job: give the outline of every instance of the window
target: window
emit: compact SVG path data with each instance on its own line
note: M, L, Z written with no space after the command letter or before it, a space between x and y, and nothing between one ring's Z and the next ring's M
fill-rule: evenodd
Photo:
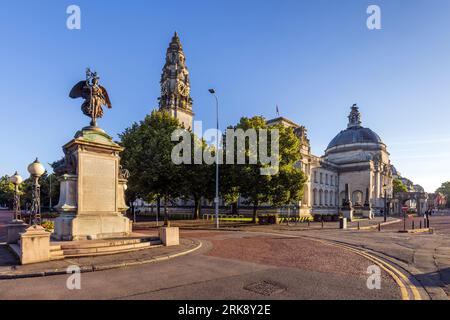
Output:
M320 190L319 193L319 205L322 206L323 204L323 190Z
M317 171L314 171L314 182L317 183L318 182L317 179Z
M331 182L331 184L330 182L331 186L334 186L334 177L335 176L331 175L331 180L330 178Z
M328 174L327 173L325 177L325 181L326 185L330 184L327 182L329 182L328 179Z
M316 207L317 203L317 189L314 189L313 192L313 203Z
M320 173L320 184L323 184L323 173Z

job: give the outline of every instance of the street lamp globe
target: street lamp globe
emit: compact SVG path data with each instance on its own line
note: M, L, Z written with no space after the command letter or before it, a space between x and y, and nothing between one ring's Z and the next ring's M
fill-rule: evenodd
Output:
M40 177L45 173L45 167L41 164L37 158L36 159L33 163L29 165L27 169L31 176L39 178Z
M15 186L19 186L23 181L23 178L19 175L17 171L16 171L14 175L10 177L10 182L14 184Z

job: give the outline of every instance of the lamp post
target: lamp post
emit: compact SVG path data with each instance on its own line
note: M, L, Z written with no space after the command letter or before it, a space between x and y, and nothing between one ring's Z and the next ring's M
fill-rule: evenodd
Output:
M384 222L387 222L387 186L388 185L384 184Z
M40 194L40 190L39 179L45 172L44 166L38 161L37 157L36 160L28 166L28 170L33 180L32 196L32 200L30 218L30 224L37 225L41 225L41 215Z
M52 174L49 174L49 204L49 210L51 213L53 209L52 202ZM52 166L52 164L48 163L48 165Z
M14 195L14 205L13 203L14 211L14 216L13 220L14 222L21 221L21 215L20 196L19 187L22 182L23 182L23 178L19 175L17 171L16 171L14 175L10 178L10 182L14 184L15 188Z
M215 97L216 103L216 127L217 131L216 142L216 187L215 208L216 228L219 229L219 102L215 89L209 89L209 92Z

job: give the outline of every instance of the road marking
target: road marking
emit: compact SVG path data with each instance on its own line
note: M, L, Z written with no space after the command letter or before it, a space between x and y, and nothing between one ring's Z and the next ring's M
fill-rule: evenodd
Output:
M422 300L419 292L417 288L408 278L405 274L400 271L391 264L372 255L360 249L347 245L338 244L333 242L328 244L345 249L354 252L354 253L364 257L369 260L375 263L385 270L394 280L398 284L400 288L403 300L411 300L410 294L408 293L407 288L409 288L413 294L414 300ZM404 280L402 282L400 278Z
M412 300L411 297L415 300L423 300L417 288L405 274L396 268L393 264L383 260L373 255L368 253L368 249L363 249L347 244L345 244L331 240L326 240L308 236L304 236L288 235L277 233L271 233L259 232L265 234L274 235L293 238L302 238L316 241L321 243L338 247L351 251L375 263L388 273L390 275L400 288L402 300ZM412 297L409 293L407 289L409 289L412 293Z

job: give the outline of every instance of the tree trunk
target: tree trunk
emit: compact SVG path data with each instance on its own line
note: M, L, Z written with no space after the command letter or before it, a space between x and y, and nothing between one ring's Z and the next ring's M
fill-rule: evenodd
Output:
M238 215L238 203L236 202L232 204L232 214L234 215Z
M161 212L161 199L158 195L157 200L157 221L159 221L159 219Z
M199 220L200 218L200 200L196 198L194 198L194 220Z
M167 207L168 198L167 194L164 198L164 225L166 226L170 225L169 224L168 210Z
M259 203L255 202L253 204L253 221L252 221L255 225L257 222L257 212L258 204Z

